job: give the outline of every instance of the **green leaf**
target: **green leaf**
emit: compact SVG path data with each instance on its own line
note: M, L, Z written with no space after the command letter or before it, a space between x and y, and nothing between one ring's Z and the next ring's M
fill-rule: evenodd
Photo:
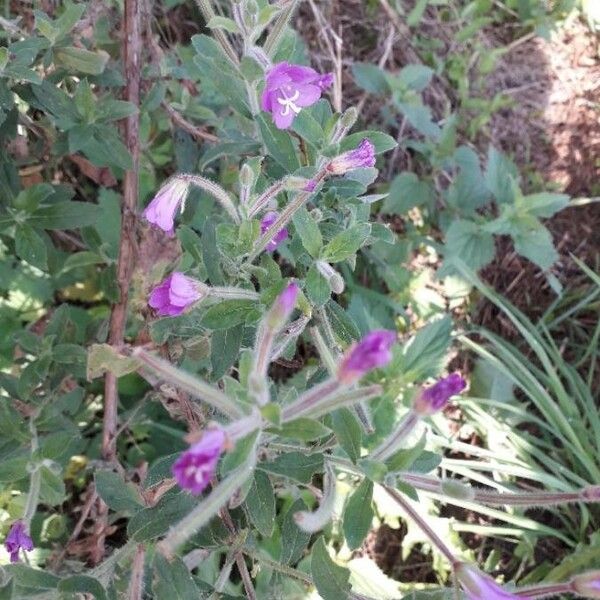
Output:
M491 233L484 230L482 226L472 221L466 220L456 220L450 226L446 234L446 251L447 257L451 257L455 256L460 258L472 269L477 270L486 265L493 260L495 253L494 239Z
M153 597L157 600L189 600L199 597L199 591L194 582L188 568L180 557L174 557L169 560L160 553L156 551L154 559L154 569L155 577L153 585Z
M374 64L357 62L352 65L352 74L358 86L369 93L380 95L388 95L391 91L385 72L381 68Z
M30 457L28 453L19 450L8 455L2 456L2 460L0 462L0 483L11 482L18 481L29 476L27 471L27 467Z
M300 167L294 145L290 136L287 132L277 129L270 119L263 112L255 117L258 123L263 141L271 157L284 169L289 173L292 173Z
M515 201L515 205L518 211L522 211L539 218L550 218L556 213L568 206L570 197L566 194L550 193L545 191L540 193L523 196L519 196Z
M69 152L74 153L80 151L84 153L95 166L114 166L123 169L130 169L132 165L131 157L127 149L113 126L102 124L84 125L72 127L68 132Z
M331 426L341 447L355 464L360 457L360 453L362 444L362 434L361 427L357 419L349 409L345 408L341 408L334 411L331 415Z
M211 376L213 380L219 380L230 368L237 361L241 344L243 331L244 329L242 324L223 330L215 330L211 339L211 363L212 369Z
M250 520L262 536L266 538L270 538L273 532L275 521L275 497L270 479L268 475L262 471L256 469L252 485L246 499L245 505L248 516Z
M434 193L430 185L426 181L421 181L417 175L411 172L405 171L396 176L392 182L390 188L389 193L383 204L382 212L387 213L402 215L406 214L411 208L430 203L434 197Z
M315 440L330 434L331 430L316 420L302 417L283 424L277 430L278 435L282 438L286 438L297 439L305 441L310 441Z
M396 77L402 85L417 92L423 91L430 83L434 74L434 70L424 65L416 64L409 64L402 68Z
M343 600L348 599L351 588L349 581L350 574L349 570L338 565L332 560L326 548L323 536L320 536L316 543L313 545L311 557L311 572L313 580L318 592L323 600Z
M430 323L418 330L416 334L405 348L402 360L402 371L406 377L414 381L437 376L447 360L447 353L451 342L452 322L450 316L445 316Z
M92 344L88 351L87 376L89 380L91 380L102 375L108 371L119 377L136 371L140 365L136 359L123 356L116 351L113 347L108 344Z
M310 541L311 534L300 529L297 525L294 516L296 512L302 511L308 508L302 499L298 498L290 507L284 516L281 527L281 544L280 563L290 565L296 564L301 559L305 549Z
M256 468L304 483L309 483L314 473L319 472L323 472L323 456L318 453L307 455L297 452L291 452L278 456L274 461L259 463Z
M297 210L292 219L295 228L301 240L304 247L310 255L314 258L318 256L323 244L322 236L318 225L304 206Z
M210 307L203 316L201 323L204 327L214 330L220 330L229 329L244 322L249 315L256 307L256 302L252 300L237 299L233 300L224 300Z
M25 223L16 227L15 238L16 253L21 259L42 270L47 270L47 249L46 244L42 236L32 227Z
M428 106L421 104L416 104L405 102L396 102L398 108L405 116L410 124L421 134L434 140L438 140L441 136L442 132L441 128L433 121L431 110Z
M513 183L518 182L519 178L518 170L514 163L503 154L491 146L488 151L488 156L487 165L485 173L485 182L489 190L499 203L508 203L514 201Z
M310 301L316 306L321 307L328 301L331 295L331 289L328 282L313 264L308 271L305 282L306 286L305 291Z
M398 145L395 139L392 137L378 131L368 130L352 134L344 138L340 144L340 151L343 152L355 149L364 138L369 139L374 146L376 154L380 154L393 149Z
M130 520L127 527L127 533L129 537L140 543L149 541L166 533L171 526L178 522L192 510L196 506L198 501L188 493L181 492L173 494L167 494L159 501L157 505L151 508L144 509L136 513Z
M102 499L110 509L116 512L124 511L129 512L137 512L143 505L137 489L132 483L124 481L122 477L115 472L107 470L100 470L95 473L95 482L96 490Z
M373 488L373 482L365 478L349 498L346 504L343 515L343 531L348 547L352 550L359 548L362 544L371 527L374 514L372 506Z
M360 223L335 236L323 249L321 259L327 262L333 263L342 261L352 257L366 241L370 235L371 229L370 223Z
M40 498L40 502L52 506L61 505L67 497L65 484L61 477L46 467L45 466L40 468L41 477Z
M330 300L325 306L326 313L335 335L344 346L348 345L360 338L360 332L356 324L348 314L337 302Z
M28 223L41 229L48 229L52 230L61 229L73 229L93 225L100 216L101 212L97 205L85 202L73 201L61 202L37 209L28 219Z
M221 16L217 15L213 17L206 23L206 27L213 29L222 29L231 33L235 33L236 34L240 33L239 27L237 25L234 20Z
M96 579L92 577L84 575L74 575L60 581L58 585L58 591L65 593L72 593L78 596L85 595L86 599L90 596L96 600L106 600L107 598L106 591L100 582Z
M108 53L102 50L94 52L85 49L73 47L63 47L54 49L54 55L56 63L72 71L76 71L87 74L96 75L103 73L110 57Z
M516 252L527 258L536 264L543 270L548 270L558 259L558 253L554 246L552 235L546 227L540 225L536 229L524 231L521 233L512 235Z

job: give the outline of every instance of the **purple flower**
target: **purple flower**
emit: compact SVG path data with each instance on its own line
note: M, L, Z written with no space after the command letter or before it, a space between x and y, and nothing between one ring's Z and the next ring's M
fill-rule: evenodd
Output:
M395 332L387 330L375 330L370 332L357 343L352 345L346 352L339 366L337 376L339 381L346 384L350 384L354 383L364 376L365 374L373 369L387 365L390 361L392 357L391 348L396 341L397 337Z
M198 286L198 282L190 278L179 272L174 272L153 289L150 295L148 303L152 308L156 309L159 315L164 316L175 316L179 315L188 307L203 297L203 294Z
M25 525L22 520L18 520L13 523L9 532L5 540L5 548L10 554L10 560L12 563L20 561L19 556L20 550L30 551L34 548L32 539L28 534Z
M344 153L331 160L327 167L327 171L334 175L342 175L354 169L372 167L374 166L376 161L375 156L375 146L365 137L355 149Z
M305 186L302 190L308 192L312 192L315 190L317 183L314 179L308 179Z
M182 206L186 197L189 185L187 182L179 178L173 178L164 185L160 189L150 203L146 208L143 213L144 218L153 225L157 226L171 236L174 236L174 221L175 215Z
M322 75L310 67L281 62L273 66L266 75L265 87L261 99L261 106L264 111L271 112L276 127L280 129L286 129L290 127L296 115L300 112L301 108L311 106L319 100L324 89L330 86L333 81L333 74Z
M600 599L600 571L596 570L597 571L591 571L574 577L571 583L572 590L577 594L585 598L596 599Z
M276 233L276 234L268 244L265 249L269 252L273 252L284 240L288 238L288 229L283 228ZM270 211L265 214L260 223L261 233L264 235L266 231L270 229L277 219L279 215L276 211Z
M463 563L458 563L455 567L455 573L469 600L517 600L522 597L503 590L492 578L478 570L476 567Z
M199 441L182 453L172 467L172 474L181 488L189 490L193 494L199 494L207 487L215 473L217 464L226 444L226 435L222 429L215 428L206 430Z
M432 414L444 408L451 396L458 394L465 389L466 383L459 373L454 373L441 379L436 383L418 394L414 402L413 409L420 414Z

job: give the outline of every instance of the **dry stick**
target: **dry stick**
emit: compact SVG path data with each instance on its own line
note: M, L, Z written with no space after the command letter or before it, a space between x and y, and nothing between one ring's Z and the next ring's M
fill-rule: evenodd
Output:
M136 552L133 560L129 585L128 590L128 600L143 600L144 594L144 573L145 553L145 549L143 545L139 544L136 549Z
M124 132L126 145L132 159L132 168L125 172L123 187L123 202L121 212L121 226L119 252L117 267L117 281L120 293L119 301L112 307L110 319L108 341L113 347L122 346L126 325L129 290L133 269L135 250L135 239L136 211L138 196L139 134L139 111L125 119ZM124 5L123 42L124 70L126 85L124 99L139 108L141 64L141 38L140 23L141 8L138 0L125 0ZM117 412L118 402L117 377L109 372L105 375L102 456L107 463L116 462ZM100 501L98 521L105 526L98 529L98 553L103 555L108 511L108 507Z

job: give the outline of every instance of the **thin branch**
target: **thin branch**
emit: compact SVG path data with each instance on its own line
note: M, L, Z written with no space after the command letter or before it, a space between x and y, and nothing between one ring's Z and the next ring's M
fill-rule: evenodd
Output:
M164 100L161 104L169 115L173 123L194 137L203 140L216 143L220 139L215 135L208 132L188 121L175 109Z
M133 560L128 590L128 600L143 600L144 594L144 574L145 552L145 547L140 543L137 547Z

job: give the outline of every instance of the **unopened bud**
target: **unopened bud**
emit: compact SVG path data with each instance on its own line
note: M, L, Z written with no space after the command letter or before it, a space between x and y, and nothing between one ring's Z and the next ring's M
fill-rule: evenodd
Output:
M319 222L323 219L323 215L322 211L318 208L313 208L309 213L311 217L314 221L318 223Z
M322 261L316 261L316 266L319 271L328 282L331 289L334 293L339 294L343 292L345 288L345 284L344 280L338 272L333 269L329 263Z
M350 171L361 168L367 168L374 167L376 161L375 156L375 146L365 137L355 149L344 153L332 159L329 163L326 168L329 173L335 175L342 175Z
M585 598L594 599L600 599L600 571L596 570L597 571L591 571L574 577L571 583L572 590L577 594Z
M349 129L354 126L358 118L358 111L356 107L351 106L343 113L340 119L340 124L347 129Z
M273 305L266 316L266 323L270 330L279 330L287 322L294 309L299 291L299 287L295 282L290 283L276 299Z
M460 562L455 565L455 573L469 600L517 600L521 597L506 591L494 581L491 577L477 569L475 566Z
M255 178L254 173L252 169L248 164L244 164L240 170L239 178L242 185L249 188L253 185Z
M455 479L447 479L442 481L441 486L441 490L443 494L449 497L462 500L470 501L475 498L475 492L472 487L461 482Z
M293 176L289 176L285 178L284 185L284 189L290 191L301 191L305 190L312 180L303 177Z
M419 392L416 396L413 404L413 408L419 415L427 415L432 414L441 410L445 407L451 397L461 392L467 386L465 381L458 373L454 373L441 379L436 383L428 388Z

